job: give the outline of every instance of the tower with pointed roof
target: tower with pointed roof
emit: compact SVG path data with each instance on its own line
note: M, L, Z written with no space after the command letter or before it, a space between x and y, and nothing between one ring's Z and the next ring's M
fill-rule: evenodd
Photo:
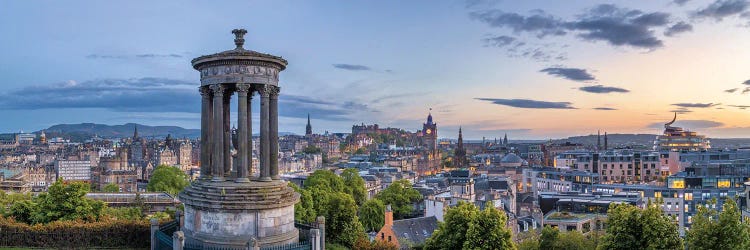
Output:
M424 139L424 144L428 150L432 151L436 151L437 149L437 124L433 122L433 118L431 114L429 112L426 123L423 124L423 126L422 135Z
M312 129L310 117L310 114L308 113L306 129L305 136L311 136L312 134Z
M137 124L134 124L134 128L133 141L137 140L139 137L138 133Z
M458 139L456 148L454 152L454 164L456 168L463 168L467 167L466 151L464 147L462 132L462 128L460 126L459 130Z
M507 146L508 144L507 132L506 134L505 132L503 140L503 145Z

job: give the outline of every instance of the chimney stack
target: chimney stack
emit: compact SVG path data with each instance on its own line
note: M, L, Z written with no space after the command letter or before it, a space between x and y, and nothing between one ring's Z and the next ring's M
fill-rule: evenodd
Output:
M390 203L389 205L386 206L385 213L385 220L384 225L387 226L392 226L393 224L393 214Z

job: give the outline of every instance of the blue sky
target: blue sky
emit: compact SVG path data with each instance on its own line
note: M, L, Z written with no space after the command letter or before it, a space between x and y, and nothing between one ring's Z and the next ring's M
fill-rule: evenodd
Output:
M748 137L750 119L747 115L750 59L750 4L745 0L671 1L490 1L472 0L468 1L72 1L7 1L0 10L0 81L0 117L6 117L0 125L0 131L37 130L54 124L89 122L116 124L134 122L151 125L177 125L189 128L199 128L198 72L189 65L192 58L233 48L231 29L247 28L246 48L285 57L290 65L281 75L280 131L303 133L306 114L312 114L314 131L348 132L352 124L371 123L414 130L419 129L431 107L442 137L454 137L461 125L467 138L500 137L507 132L511 139L542 139L594 133L599 129L615 133L660 133L657 125L671 118L670 112L679 111L683 126L717 137Z

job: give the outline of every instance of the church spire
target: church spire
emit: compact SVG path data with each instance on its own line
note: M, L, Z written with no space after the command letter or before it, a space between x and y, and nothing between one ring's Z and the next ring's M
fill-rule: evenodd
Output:
M138 135L137 124L134 124L134 130L133 139L138 139Z
M463 127L459 127L458 143L458 146L461 147L463 146L462 128Z
M604 149L605 151L608 150L608 138L607 133L605 130L604 139Z
M466 167L466 151L464 148L462 132L462 128L460 126L459 129L458 140L456 148L454 152L455 165L457 168L461 168Z
M310 114L308 113L306 129L305 135L308 136L312 135L312 129L310 117Z
M503 145L506 145L507 147L508 143L507 132L506 134L505 132L503 140Z

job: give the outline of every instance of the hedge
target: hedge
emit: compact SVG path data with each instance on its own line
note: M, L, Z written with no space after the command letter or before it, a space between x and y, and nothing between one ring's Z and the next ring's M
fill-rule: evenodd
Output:
M110 220L94 222L72 221L57 221L46 224L40 224L30 225L0 216L0 247L31 247L54 248L93 248L97 247L108 248L150 248L150 225L148 221L142 220Z

